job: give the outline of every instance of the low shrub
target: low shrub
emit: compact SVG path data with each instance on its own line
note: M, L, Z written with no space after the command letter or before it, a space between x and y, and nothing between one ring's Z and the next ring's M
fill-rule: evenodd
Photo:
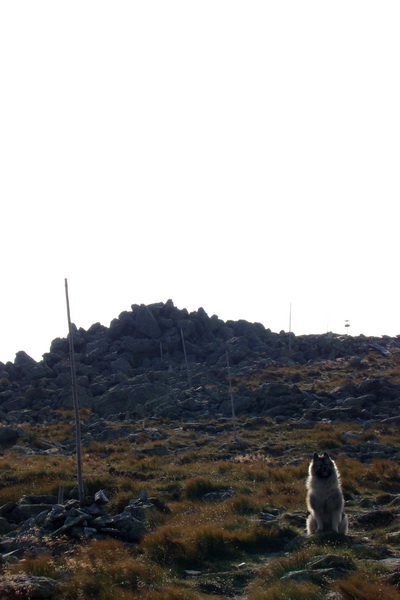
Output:
M192 501L201 500L205 494L216 491L220 488L211 480L201 477L197 477L187 481L184 487L184 497L187 499Z

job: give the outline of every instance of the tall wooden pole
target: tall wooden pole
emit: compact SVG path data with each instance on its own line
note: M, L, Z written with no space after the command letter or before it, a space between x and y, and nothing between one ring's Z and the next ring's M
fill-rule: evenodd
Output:
M72 394L75 417L76 433L76 450L77 472L78 490L80 507L84 505L84 492L82 468L81 437L81 433L79 409L77 390L75 362L72 325L71 321L68 291L68 286L67 279L65 279L65 288L67 309L69 336L69 349L72 386Z

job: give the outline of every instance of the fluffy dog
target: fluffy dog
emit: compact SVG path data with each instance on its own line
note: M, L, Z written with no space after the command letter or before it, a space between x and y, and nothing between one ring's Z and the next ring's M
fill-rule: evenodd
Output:
M328 531L345 534L348 528L348 519L344 512L344 500L340 482L340 476L334 461L330 457L327 452L320 456L315 452L309 466L309 473L306 485L307 489L307 506L310 514L307 520L307 533L311 534L323 531Z

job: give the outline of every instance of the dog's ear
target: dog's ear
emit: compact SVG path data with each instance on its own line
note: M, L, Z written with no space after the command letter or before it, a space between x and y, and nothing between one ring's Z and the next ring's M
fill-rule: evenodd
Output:
M313 456L313 460L317 460L318 458L318 454L315 452Z
M330 458L328 453L325 451L324 454L324 458Z

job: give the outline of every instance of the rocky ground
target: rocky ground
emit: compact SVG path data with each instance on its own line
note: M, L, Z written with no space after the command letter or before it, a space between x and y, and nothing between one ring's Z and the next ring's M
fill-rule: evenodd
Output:
M238 415L265 415L285 420L289 417L314 421L322 418L372 420L397 419L397 400L400 396L400 377L387 377L387 369L382 364L375 368L369 357L381 357L389 365L397 361L400 345L400 338L376 338L341 336L335 334L300 336L283 332L275 334L261 324L242 321L223 322L216 315L209 317L203 309L191 313L177 308L169 301L164 304L132 306L132 311L123 313L107 327L95 323L87 330L75 328L73 333L79 402L100 417L130 418L157 417L196 420L231 415L231 382L235 393L235 410ZM14 363L0 364L0 418L4 424L41 423L59 420L57 409L69 409L72 405L68 339L55 339L42 361L36 362L23 351L17 353ZM330 385L333 372L342 368L341 385ZM305 383L306 370L310 384Z
M251 517L251 523L276 532L279 543L246 555L242 560L225 561L223 567L181 568L180 575L195 593L194 598L251 598L251 585L266 576L266 566L280 556L286 559L296 553L305 552L305 559L293 568L288 567L281 577L283 582L310 582L326 591L319 598L334 600L347 600L348 596L331 592L334 582L359 572L361 562L382 573L380 580L395 591L400 583L400 554L397 549L400 536L400 479L394 477L382 484L382 493L354 492L351 481L345 486L346 508L350 522L349 536L324 534L305 536L306 511L305 504L299 509L278 508L268 503ZM99 490L91 495L87 493L83 507L78 503L76 487L69 488L64 495L61 488L58 495L25 495L0 507L0 564L7 568L29 558L69 552L72 546L95 540L116 539L134 548L154 529L157 517L168 520L174 503L146 491L147 481L139 481L142 490L119 510L109 508L108 490ZM84 423L84 430L92 428L104 447L112 441L115 452L119 443L129 443L139 460L155 460L162 474L163 465L184 464L187 456L196 466L196 448L212 447L213 460L234 464L260 462L276 469L290 469L309 460L309 443L305 439L319 432L320 424L300 425L296 420L279 425L266 418L239 418L237 442L226 442L232 434L231 420L188 422L179 426L178 438L176 424L152 419L146 423L109 421L98 416L95 424ZM387 424L380 435L368 440L360 428L340 431L334 454L351 461L364 462L373 473L372 466L377 459L383 464L397 463L399 448L398 443L387 443ZM20 573L0 579L0 591L3 598L57 598L58 580ZM53 443L44 439L31 445L22 438L3 446L3 458L12 455L28 461L29 457L64 456L71 452L68 441ZM197 500L214 505L228 503L242 496L236 486L217 485L214 490L205 492ZM264 427L280 437L281 443L275 442L272 433L265 441L260 434ZM325 434L330 440L336 431L335 424ZM397 427L395 423L390 431L395 434ZM86 439L87 447L94 443ZM318 551L310 551L314 544ZM368 598L361 595L353 598Z
M308 461L316 433L323 432L318 438L319 449L331 450L345 462L366 466L365 477L374 481L375 491L355 490L347 481L346 503L351 525L349 536L305 536L306 507L281 510L267 504L252 514L252 524L278 533L279 545L215 568L187 568L179 573L196 598L244 598L263 600L250 586L264 578L266 588L271 584L266 564L273 570L277 554L286 560L302 551L304 559L280 575L283 582L316 584L322 591L316 598L331 600L399 598L400 569L399 536L400 479L395 471L379 492L381 465L397 465L400 446L398 438L400 387L400 339L341 336L333 334L302 336L273 332L256 323L224 322L201 309L191 314L168 303L134 307L114 320L109 328L96 324L87 330L75 329L73 338L77 370L78 396L84 413L81 424L83 452L96 448L102 461L101 448L117 448L121 442L125 451L163 468L195 462L204 447L213 447L210 465L219 460L232 465L238 460L266 463L276 469L294 469ZM12 567L29 558L63 553L74 546L96 540L116 539L133 548L139 547L158 522L170 519L169 495L147 492L147 477L137 468L132 477L143 486L117 508L109 502L109 489L88 490L82 506L73 487L50 494L25 493L0 505L0 563L8 574L0 580L1 598L57 598L57 581L49 577L12 571ZM14 363L0 364L0 448L4 459L11 455L16 462L74 456L76 449L74 424L72 420L71 380L68 339L56 339L39 363L22 351L17 354ZM374 589L354 596L330 583L359 574L361 562L370 566L386 587L381 596ZM227 485L206 491L200 501L227 505L242 496L234 486ZM271 430L271 436L261 442L246 434L264 427ZM132 478L123 468L109 466L110 476ZM42 433L65 428L55 439ZM238 434L232 443L226 442L237 423ZM13 480L2 474L0 491ZM283 443L274 441L276 426ZM324 440L324 426L332 428ZM275 595L264 599L279 600Z

